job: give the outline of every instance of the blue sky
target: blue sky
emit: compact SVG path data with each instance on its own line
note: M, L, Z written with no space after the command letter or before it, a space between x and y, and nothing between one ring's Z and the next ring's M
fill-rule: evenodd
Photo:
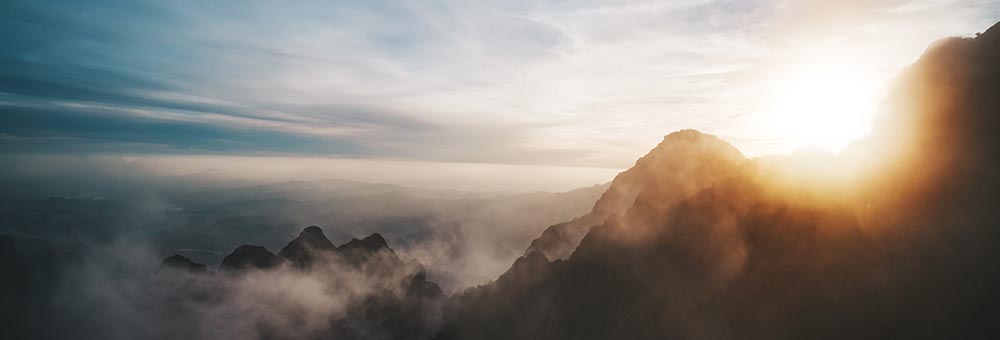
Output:
M985 29L1000 18L998 1L724 1L362 1L145 1L3 1L0 12L0 154L306 156L412 160L430 162L473 162L623 168L671 131L690 127L722 136L752 156L795 149L795 142L763 133L757 123L761 96L758 84L799 50L818 45L852 53L876 79L885 80L914 60L930 42L947 35L968 35Z

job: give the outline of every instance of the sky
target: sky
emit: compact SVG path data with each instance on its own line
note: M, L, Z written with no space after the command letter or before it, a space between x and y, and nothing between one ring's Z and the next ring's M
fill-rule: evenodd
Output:
M787 97L813 98L770 85L799 66L860 75L875 98L898 71L914 61L931 42L946 36L974 36L1000 19L1000 1L961 0L839 1L676 0L672 1L157 1L8 1L0 7L0 155L160 157L245 157L450 164L486 164L599 169L580 183L607 177L607 169L622 170L672 131L691 128L720 136L751 156L787 153L804 146L807 137L775 123L771 108L794 102ZM827 121L799 115L800 107L792 107L777 117L783 122L805 120L821 129ZM840 122L836 111L826 120Z

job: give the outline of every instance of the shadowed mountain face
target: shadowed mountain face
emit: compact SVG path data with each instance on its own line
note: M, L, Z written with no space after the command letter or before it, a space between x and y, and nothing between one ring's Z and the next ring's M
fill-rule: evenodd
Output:
M323 251L330 251L336 248L331 241L328 240L319 227L311 226L303 230L298 237L287 244L278 254L279 257L290 261L295 265L304 268L310 267L314 259L313 253Z
M846 174L835 180L815 180L796 172L803 157L793 157L773 163L743 159L737 153L713 159L724 147L696 147L716 144L716 138L688 131L674 133L615 181L590 215L600 215L607 198L620 194L627 206L608 204L618 210L603 221L593 220L571 228L552 226L506 273L492 283L455 295L439 339L736 339L955 338L996 339L1000 331L991 317L1000 300L1000 270L993 262L1000 257L1000 214L994 206L1000 199L1000 150L995 134L1000 128L1000 25L972 39L947 39L935 45L902 76L890 100L891 112L879 122L873 136L836 156L816 156L810 161L833 165ZM685 158L671 158L677 164L633 172L647 159L668 159L670 143L689 151ZM558 229L589 230L565 261L559 244L572 243L577 232L563 233ZM658 183L700 183L675 190ZM625 178L640 178L637 185L623 185ZM699 169L691 173L673 173L678 169Z
M328 240L319 227L311 226L302 231L299 236L290 242L272 259L268 255L263 247L245 245L240 247L232 254L226 257L235 261L251 261L250 257L259 258L266 264L256 268L269 268L282 262L286 262L300 269L310 269L316 261L325 260L325 257L334 256L339 260L356 267L361 267L377 263L379 267L387 267L391 268L402 266L402 262L380 234L376 233L359 240L355 238L338 247ZM254 249L253 253L240 254L242 249Z
M219 267L219 271L239 271L249 269L268 269L277 266L280 262L279 258L262 246L246 245L241 245L230 254L225 257Z
M705 135L693 130L684 130L669 135L655 148L636 162L634 166L616 176L607 190L595 204L591 213L571 221L554 225L545 230L540 238L533 240L527 252L539 251L551 259L562 259L568 257L591 228L601 224L611 216L624 213L635 201L637 197L643 196L660 206L667 207L729 176L746 161L736 148L713 136Z

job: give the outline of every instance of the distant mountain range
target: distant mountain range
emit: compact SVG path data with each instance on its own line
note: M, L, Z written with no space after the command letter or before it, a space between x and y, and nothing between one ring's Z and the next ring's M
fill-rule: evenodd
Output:
M426 273L420 263L402 261L388 245L383 237L376 233L362 239L355 239L336 247L317 226L309 226L275 255L262 246L242 245L225 257L217 272L207 272L204 264L195 263L179 255L174 255L164 260L157 275L167 280L186 277L189 283L201 280L177 272L199 275L223 275L229 277L217 291L194 290L174 297L209 306L223 303L205 299L205 294L222 296L235 285L243 284L243 280L231 278L284 269L275 275L311 275L323 278L327 269L331 275L358 276L351 279L360 282L374 282L382 288L366 292L360 297L355 296L344 308L343 314L324 320L325 325L309 331L310 336L323 338L426 339L433 335L440 323L446 297L438 285L428 281ZM279 338L285 338L287 325L262 321L256 327L258 332Z
M396 251L424 262L431 274L449 291L485 282L499 274L522 253L526 244L548 225L580 215L588 211L607 186L601 185L560 193L489 193L437 190L339 180L286 182L263 184L218 185L197 175L190 178L149 179L148 183L117 184L133 189L90 195L54 196L0 199L0 233L67 243L77 242L99 248L118 243L140 244L159 254L180 254L194 261L217 267L228 252L243 243L251 243L278 250L305 225L323 225L330 240L345 242L356 236L378 232L395 245Z

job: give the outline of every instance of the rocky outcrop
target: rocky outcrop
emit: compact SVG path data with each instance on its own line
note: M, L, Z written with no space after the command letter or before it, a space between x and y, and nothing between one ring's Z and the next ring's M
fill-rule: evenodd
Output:
M230 254L225 257L220 265L219 270L225 272L241 271L251 269L267 269L272 268L280 264L280 259L275 255L262 246L248 245L241 245Z
M336 249L332 242L325 236L321 228L315 226L311 226L306 228L293 240L286 245L277 255L282 259L288 261L294 265L301 268L307 268L313 264L318 254L330 252Z

